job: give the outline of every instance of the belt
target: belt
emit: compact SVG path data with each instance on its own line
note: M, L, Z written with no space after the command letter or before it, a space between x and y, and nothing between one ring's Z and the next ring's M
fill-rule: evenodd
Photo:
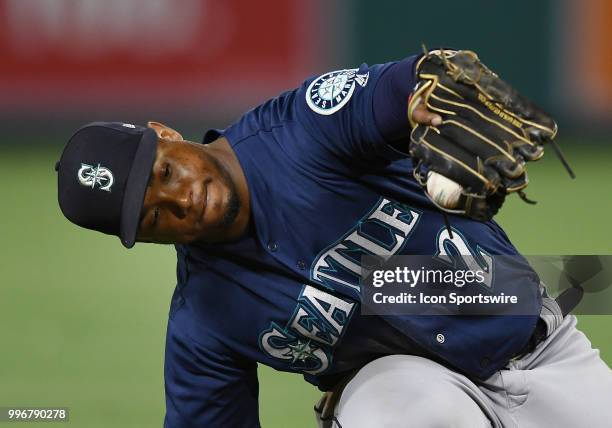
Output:
M519 359L528 354L534 351L536 347L548 337L548 327L544 319L540 317L537 322L533 332L527 343L512 359Z
M574 294L568 299L563 299L564 293L555 299L549 297L543 284L540 284L540 290L542 294L542 306L540 314L532 334L526 344L512 359L518 359L534 351L536 347L548 337L560 325L564 318L575 306L579 301Z

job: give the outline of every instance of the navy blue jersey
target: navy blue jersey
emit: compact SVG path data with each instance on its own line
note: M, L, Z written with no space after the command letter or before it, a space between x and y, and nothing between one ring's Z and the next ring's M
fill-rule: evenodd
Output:
M366 316L360 314L360 261L363 254L435 254L448 251L484 258L496 254L519 254L500 227L493 221L484 223L451 215L452 236L445 227L441 213L431 205L412 176L413 164L403 151L409 142L399 132L393 139L381 129L386 120L375 107L376 93L390 86L389 74L399 62L336 71L307 80L302 86L270 100L245 114L226 130L211 130L205 135L204 144L225 136L235 151L248 182L252 214L249 229L241 239L234 243L177 245L177 285L172 301L168 326L165 368L168 427L204 426L209 427L258 426L257 362L279 370L302 373L309 382L326 389L340 376L382 355L405 353L427 356L475 378L485 378L501 367L526 344L538 316ZM519 265L494 285L510 294L522 294L536 315L541 304L537 278L527 265ZM400 101L399 119L405 121L405 101ZM407 72L405 85L414 86L414 75ZM444 344L435 338L444 333Z

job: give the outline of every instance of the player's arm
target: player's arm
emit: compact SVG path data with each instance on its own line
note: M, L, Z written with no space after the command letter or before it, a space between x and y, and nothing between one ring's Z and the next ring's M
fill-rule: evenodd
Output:
M484 221L490 219L497 213L507 194L516 193L529 203L523 191L528 183L525 163L542 158L545 144L552 143L557 133L557 125L551 117L485 66L473 51L434 50L422 55L412 56L398 62L372 66L363 65L357 70L343 70L325 74L312 81L305 92L307 103L313 113L304 115L307 129L313 129L313 140L321 142L320 148L334 154L334 161L345 160L350 167L368 166L377 159L392 160L410 156L414 162L413 174L431 200L442 210ZM571 170L557 148L553 146L572 177ZM328 96L332 89L334 97Z
M258 393L257 364L251 361L242 361L215 351L215 346L203 345L195 342L169 320L165 360L166 414L164 428L191 428L195 427L224 428L255 428L260 427L258 415Z
M372 99L373 120L386 143L405 145L406 152L412 128L408 119L408 105L416 83L415 72L415 62L420 56L413 56L396 63L387 68L381 76L373 92ZM417 124L439 126L442 120L439 115L428 110L425 104L420 104L412 113L412 120Z
M298 118L311 135L324 149L350 161L371 160L373 156L384 155L390 145L407 155L410 139L411 125L408 116L408 102L416 84L415 69L416 64L421 55L414 55L397 62L369 66L363 63L358 69L340 70L323 74L308 81L297 94ZM436 125L441 117L429 111L423 106L413 112L413 120L423 125Z

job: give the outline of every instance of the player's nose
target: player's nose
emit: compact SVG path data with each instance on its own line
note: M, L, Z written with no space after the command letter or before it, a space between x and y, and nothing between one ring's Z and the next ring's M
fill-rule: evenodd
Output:
M177 217L184 218L188 215L193 205L193 190L188 186L181 186L180 188L176 188L160 192L160 202L171 209Z

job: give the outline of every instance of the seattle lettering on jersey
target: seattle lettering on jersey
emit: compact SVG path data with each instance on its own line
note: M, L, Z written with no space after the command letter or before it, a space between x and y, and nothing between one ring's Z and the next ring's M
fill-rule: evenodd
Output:
M309 285L305 285L300 295L296 309L286 326L282 327L272 321L270 328L261 333L259 340L260 348L270 357L286 361L291 370L317 375L322 373L330 367L334 348L340 339L354 312L359 298L356 293L356 301L345 300L329 293ZM381 198L372 210L343 237L321 253L315 260L311 272L311 278L331 291L338 284L358 293L360 289L361 267L361 255L379 255L387 258L401 251L420 217L420 213L411 209L406 205Z
M317 256L311 268L311 279L327 288L335 289L339 286L346 287L355 291L358 298L360 289L360 279L362 274L361 255L377 255L386 259L400 252L406 243L409 236L419 221L421 214L408 206L385 198L381 198L374 209L349 232L344 238L337 242Z
M341 337L346 326L349 322L356 306L356 302L350 302L308 285L305 285L301 292L296 310L288 323L285 327L281 327L272 321L270 328L261 333L259 340L260 347L270 357L286 361L292 370L317 375L328 369L331 363L333 348Z

